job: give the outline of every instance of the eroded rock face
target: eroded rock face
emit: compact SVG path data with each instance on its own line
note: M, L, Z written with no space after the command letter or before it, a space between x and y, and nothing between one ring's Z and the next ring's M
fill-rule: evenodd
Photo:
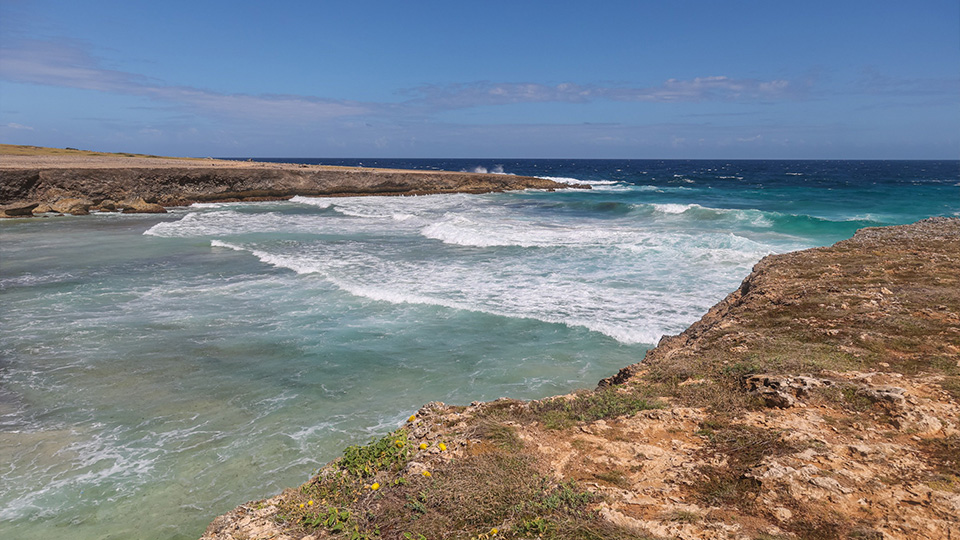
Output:
M748 377L745 381L747 391L760 397L770 407L788 408L794 406L798 399L809 395L814 388L833 385L835 383L828 379L822 379L806 376L793 376L760 374Z
M24 203L14 203L2 206L0 206L0 216L5 217L24 217L33 215L34 209L38 207L39 203L31 202L33 203L28 202Z
M960 538L960 452L960 238L960 220L937 218L906 226L862 230L852 239L829 247L764 258L738 289L684 333L664 339L643 361L606 380L604 385L646 389L666 407L586 422L564 430L548 429L545 419L532 415L533 406L520 402L474 403L462 409L429 403L407 427L415 441L447 440L453 452L419 454L409 466L411 475L422 469L444 475L444 461L471 452L481 424L515 409L527 411L507 423L523 443L522 453L535 457L543 471L558 481L572 480L605 498L594 507L610 523L645 534L690 540L820 537L898 540ZM284 538L287 531L269 528L278 524L267 515L283 495L252 506L252 502L213 522L205 540ZM482 413L495 407L499 416Z
M0 169L0 204L26 200L51 203L60 199L125 200L140 198L162 206L175 206L199 202L250 200L282 200L298 195L308 196L379 195L412 195L446 193L479 193L521 189L564 189L572 186L540 178L505 175L427 171L410 171L337 168L250 168L102 168L63 168L28 170Z

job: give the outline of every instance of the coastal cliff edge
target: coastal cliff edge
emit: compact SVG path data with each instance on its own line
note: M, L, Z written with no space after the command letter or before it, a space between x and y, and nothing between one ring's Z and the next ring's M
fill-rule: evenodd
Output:
M681 335L665 337L641 361L600 382L598 388L531 402L505 399L462 406L428 403L395 431L364 446L350 447L305 484L269 499L244 504L211 522L202 540L351 538L360 539L683 538L785 538L936 539L960 538L960 280L960 218L930 218L910 225L863 229L833 246L764 257L738 288Z
M590 188L560 183L543 178L481 173L384 169L205 159L166 158L69 151L62 154L51 154L55 149L36 148L40 155L17 155L33 148L0 145L0 217L24 217L51 212L80 215L93 211L164 212L164 207L182 206L197 202L223 202L281 200L297 196L416 195L450 193L483 193L527 189Z

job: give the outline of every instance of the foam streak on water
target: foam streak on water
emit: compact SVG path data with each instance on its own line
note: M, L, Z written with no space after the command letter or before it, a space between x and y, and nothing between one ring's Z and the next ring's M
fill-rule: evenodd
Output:
M763 255L836 242L861 227L910 222L931 215L959 215L957 163L713 162L512 160L369 161L365 166L487 171L548 177L594 189L416 197L296 198L285 202L202 204L158 216L105 215L0 221L0 538L76 538L197 538L214 515L301 482L346 446L389 431L423 403L434 400L461 403L504 396L536 398L585 387L635 361L664 334L678 333L736 287Z

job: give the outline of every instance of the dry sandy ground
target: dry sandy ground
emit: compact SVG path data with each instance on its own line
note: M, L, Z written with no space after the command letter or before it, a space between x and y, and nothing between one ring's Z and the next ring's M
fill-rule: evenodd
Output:
M343 170L356 168L319 165L309 165L288 163L241 161L206 158L187 158L104 156L38 155L12 155L0 153L0 169L90 169L113 168L174 168L277 169ZM392 169L363 168L370 171L392 171ZM430 174L440 171L403 171Z

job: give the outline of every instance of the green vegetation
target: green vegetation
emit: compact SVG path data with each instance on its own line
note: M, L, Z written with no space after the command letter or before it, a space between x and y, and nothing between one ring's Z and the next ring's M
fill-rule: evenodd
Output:
M529 410L549 429L566 429L578 423L614 418L620 416L631 415L643 410L663 408L663 404L656 400L638 387L609 387L593 392L582 392L569 399L563 397L548 399L532 403Z
M351 446L345 449L338 463L340 470L363 479L372 476L377 472L386 471L397 472L409 461L410 452L407 431L400 429L389 435L366 446Z
M347 447L342 457L298 490L289 492L278 513L278 520L290 531L307 534L320 528L337 538L356 540L383 539L423 540L446 539L522 539L534 534L543 539L637 539L642 538L603 521L592 507L599 499L572 482L557 483L539 469L535 457L525 450L513 427L486 418L470 435L480 440L469 445L457 459L445 460L427 475L414 473L405 466L418 458L417 449L402 429L367 445Z

